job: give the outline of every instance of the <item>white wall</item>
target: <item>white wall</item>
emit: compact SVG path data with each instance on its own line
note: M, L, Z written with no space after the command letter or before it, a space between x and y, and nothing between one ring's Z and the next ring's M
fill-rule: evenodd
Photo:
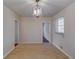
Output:
M16 17L15 13L8 8L4 5L3 10L3 56L5 57L8 53L14 49L15 37L15 23Z
M75 59L75 4L73 3L67 7L60 12L54 16L52 18L52 40L54 41L51 41L59 47L62 46L64 51L70 56L74 59ZM55 22L58 17L62 17L60 16L64 16L65 22L65 27L64 32L65 30L64 36L60 35L61 34L56 34L55 29L56 31L55 26Z
M21 17L21 19L20 23L21 21L20 26L20 43L42 43L42 34L43 36L42 30L43 32L42 24L43 22L48 21L50 22L50 19L48 18L36 18L30 17L32 18L28 17ZM50 35L49 33L49 40L51 40Z

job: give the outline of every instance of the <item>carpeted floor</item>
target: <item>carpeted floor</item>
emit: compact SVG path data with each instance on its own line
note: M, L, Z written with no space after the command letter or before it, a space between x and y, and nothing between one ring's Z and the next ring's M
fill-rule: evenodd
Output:
M57 48L50 44L21 44L17 46L5 59L69 59L67 56L60 52Z

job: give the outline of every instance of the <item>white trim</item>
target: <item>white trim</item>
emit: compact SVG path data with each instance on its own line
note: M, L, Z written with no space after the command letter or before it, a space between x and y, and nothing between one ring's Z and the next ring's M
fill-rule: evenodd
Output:
M12 48L11 50L6 53L3 57L4 58L16 48Z
M62 49L57 45L55 43L51 43L63 53L71 59L73 59L71 56Z
M17 44L19 41L19 21L17 19L18 27L18 41Z
M43 42L19 42L19 44L35 44L33 43L37 44L41 44Z

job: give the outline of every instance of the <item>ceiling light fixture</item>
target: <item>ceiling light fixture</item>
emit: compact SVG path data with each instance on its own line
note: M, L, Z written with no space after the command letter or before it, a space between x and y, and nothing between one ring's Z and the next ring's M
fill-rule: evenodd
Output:
M33 11L33 15L37 17L39 17L42 13L42 11L39 5L39 1L41 0L36 0L36 4L34 10Z

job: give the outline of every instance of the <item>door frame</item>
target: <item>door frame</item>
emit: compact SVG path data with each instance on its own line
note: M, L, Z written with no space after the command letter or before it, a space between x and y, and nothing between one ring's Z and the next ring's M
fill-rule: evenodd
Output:
M49 22L47 21L43 21L42 24L42 44L43 42L43 38L44 32L43 34L44 28L43 30L44 23L46 23L47 22L49 30L52 29L49 27L51 27ZM51 37L51 33L49 32L47 41L48 40L50 42L48 43L52 43ZM50 37L50 38L49 39L49 37Z
M15 27L17 22L18 30L17 29L18 33L17 31L18 36L17 34L18 38L17 40L18 42L16 42L16 32L15 35L15 43L19 43L19 24L19 20L15 20ZM15 28L15 33L16 31L16 26Z

